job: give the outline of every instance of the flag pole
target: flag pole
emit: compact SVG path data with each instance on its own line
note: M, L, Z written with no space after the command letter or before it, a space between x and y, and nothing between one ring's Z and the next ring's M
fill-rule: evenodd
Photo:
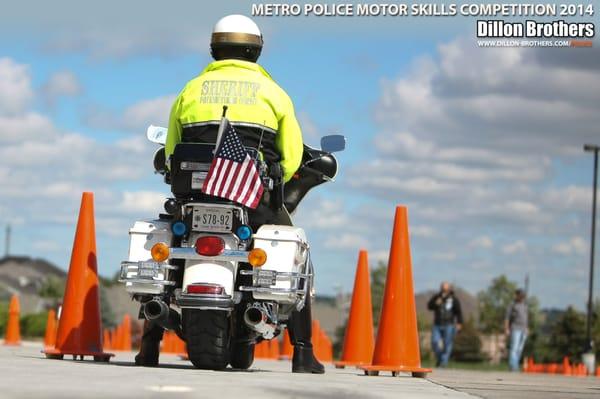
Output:
M215 153L216 153L220 145L224 131L226 118L226 113L228 108L225 104L223 107L223 111L221 121L218 130L215 149Z

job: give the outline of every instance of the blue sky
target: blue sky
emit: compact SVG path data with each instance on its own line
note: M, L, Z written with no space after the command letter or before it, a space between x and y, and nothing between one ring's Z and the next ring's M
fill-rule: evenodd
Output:
M600 51L594 49L479 49L473 37L473 18L256 18L264 33L266 46L260 61L293 99L307 142L317 144L321 135L339 131L348 137L348 150L339 155L341 170L337 182L316 189L302 205L294 221L309 232L317 267L317 290L324 294L351 289L357 253L361 246L369 250L372 263L386 259L394 207L401 203L409 205L416 290L432 289L447 279L475 293L486 286L492 277L504 273L520 283L530 273L532 293L540 298L543 306L584 305L587 283L591 194L591 158L581 151L583 142L600 142L598 107L600 100ZM152 172L151 159L155 147L143 139L146 125L165 123L173 96L209 62L208 44L210 29L216 20L229 13L250 14L251 2L235 1L220 5L191 1L159 2L107 2L92 4L63 0L52 2L51 9L26 1L7 6L0 17L0 180L0 223L13 225L13 253L45 257L63 267L67 267L81 190L95 191L100 274L111 275L127 254L127 230L136 218L153 217L169 190Z

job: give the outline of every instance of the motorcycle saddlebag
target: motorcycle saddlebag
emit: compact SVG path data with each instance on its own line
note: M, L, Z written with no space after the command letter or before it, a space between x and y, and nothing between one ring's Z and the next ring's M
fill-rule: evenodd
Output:
M171 176L171 190L175 197L182 198L196 197L202 194L201 189L211 164L213 158L214 144L194 143L181 143L176 145L170 162Z

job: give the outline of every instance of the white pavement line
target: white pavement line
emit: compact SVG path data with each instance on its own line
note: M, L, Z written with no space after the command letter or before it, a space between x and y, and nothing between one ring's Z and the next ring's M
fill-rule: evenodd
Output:
M159 385L155 386L150 386L145 389L156 392L170 392L175 393L190 392L194 390L190 387L186 386L166 385Z

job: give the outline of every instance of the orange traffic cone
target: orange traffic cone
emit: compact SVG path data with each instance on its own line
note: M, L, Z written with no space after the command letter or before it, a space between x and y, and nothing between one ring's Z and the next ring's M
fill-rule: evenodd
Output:
M11 299L9 304L8 319L4 341L4 345L8 345L15 346L21 345L20 328L19 324L20 316L20 309L19 300L16 294L11 297Z
M161 352L166 353L172 353L172 339L171 335L169 331L165 331L163 335L162 343Z
M371 366L359 366L368 375L378 375L380 371L391 371L393 376L401 372L411 372L413 377L423 377L432 370L421 367L419 337L417 328L416 311L413 284L409 236L407 208L403 206L397 206L395 215L394 226L389 257L383 302L374 354Z
M122 346L121 350L127 351L131 351L132 349L131 338L131 319L129 315L130 314L125 314L122 321L123 329Z
M261 343L257 343L255 344L254 355L255 359L262 359L263 357L262 348Z
M179 356L182 357L187 357L187 352L186 345L185 341L175 334L176 343L177 343L176 347L176 351Z
M110 331L108 329L104 329L103 332L103 348L112 350L112 344L110 335Z
M313 351L315 356L319 361L323 361L323 355L321 345L321 333L320 322L314 318L312 321L312 339Z
M269 349L268 347L268 343L265 339L255 346L255 357L259 359L264 359L268 358L268 353Z
M597 366L595 371L595 375L596 377L600 377L600 366Z
M114 328L112 328L109 332L111 346L110 347L111 350L116 350L117 348L117 338L116 327Z
M80 356L81 360L85 356L93 356L94 361L108 361L113 354L103 352L102 339L102 328L99 301L96 251L93 194L85 191L82 196L82 200L67 280L60 320L59 319L56 347L44 351L48 358L61 359L66 355Z
M324 362L329 363L333 362L333 354L332 345L331 341L325 332L325 331L321 330L320 344L321 348L322 360Z
M279 343L278 339L274 338L269 341L269 358L274 360L278 360L280 355Z
M123 328L122 324L120 324L115 327L114 333L113 346L114 350L118 350L118 351L122 350L123 346L123 333L122 335Z
M48 311L45 335L44 338L44 348L54 348L56 341L56 332L57 327L56 318L56 313L54 309Z
M291 344L291 342L289 334L288 329L286 328L283 335L283 340L281 345L280 356L279 358L282 360L287 360L292 359L293 355L293 347Z
M571 375L572 371L572 369L569 360L567 356L566 355L563 359L562 372L563 375Z
M371 293L367 250L360 250L356 273L349 316L345 334L341 361L334 362L335 368L343 368L346 366L369 365L373 354L374 344L373 323Z

